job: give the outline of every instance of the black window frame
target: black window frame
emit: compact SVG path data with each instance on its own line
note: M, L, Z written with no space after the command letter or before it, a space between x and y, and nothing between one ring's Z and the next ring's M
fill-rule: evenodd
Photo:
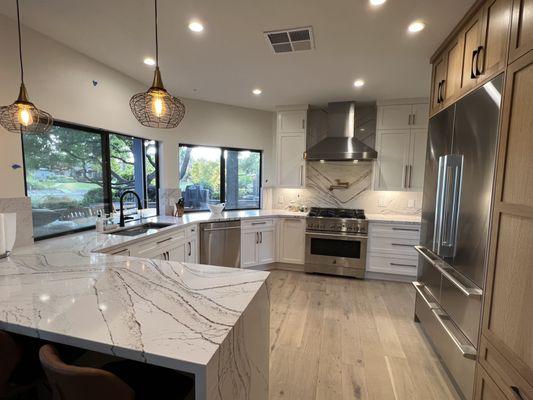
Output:
M237 211L256 210L260 210L263 202L262 191L263 158L263 150L258 149L240 148L223 146L209 145L204 145L198 144L198 145L183 143L178 143L178 168L180 167L179 150L182 147L196 148L198 147L219 149L221 150L220 161L220 202L225 204L226 198L226 186L225 182L226 174L226 164L224 156L224 151L246 151L258 153L260 157L259 168L259 203L258 207L242 208L224 208L224 211ZM209 210L185 210L185 213L192 213L209 212ZM179 180L178 185L179 187Z
M156 147L156 209L156 215L160 214L159 199L160 177L159 173L161 144L159 140L146 138L122 133L114 131L108 129L98 128L82 124L64 121L55 119L53 125L65 128L79 130L94 134L99 134L101 138L102 154L102 182L104 207L107 214L113 212L113 205L111 181L111 166L110 143L109 136L113 134L135 139L139 139L145 141L155 141ZM95 229L95 225L84 227L37 237L33 237L35 241L39 241ZM25 196L28 197L27 173L26 164L26 155L24 147L24 134L20 135L24 175L24 184ZM148 200L147 197L146 173L145 164L146 160L145 145L142 146L143 174L145 181L144 189L146 194L143 197L144 202L143 207L146 208Z

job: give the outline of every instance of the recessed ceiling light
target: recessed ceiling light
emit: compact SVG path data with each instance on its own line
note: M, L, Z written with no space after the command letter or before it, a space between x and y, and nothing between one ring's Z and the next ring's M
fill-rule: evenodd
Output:
M197 21L193 21L189 23L189 29L194 32L202 32L204 29L204 25Z
M425 23L424 23L420 21L414 21L409 25L408 30L411 33L416 33L422 31L425 27Z
M154 59L150 57L146 57L144 60L144 64L148 65L149 66L155 66L156 63Z
M386 1L387 0L370 0L370 4L375 7L383 5Z
M357 88L359 88L365 85L365 81L361 79L357 79L359 80L354 81L353 86Z
M254 89L253 88L252 93L257 96L262 94L262 90L258 88Z

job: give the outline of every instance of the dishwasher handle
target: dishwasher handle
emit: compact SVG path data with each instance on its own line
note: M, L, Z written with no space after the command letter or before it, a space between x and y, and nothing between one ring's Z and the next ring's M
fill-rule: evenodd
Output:
M234 226L232 227L213 228L205 228L201 229L205 232L218 231L220 231L234 229L240 229L240 226Z

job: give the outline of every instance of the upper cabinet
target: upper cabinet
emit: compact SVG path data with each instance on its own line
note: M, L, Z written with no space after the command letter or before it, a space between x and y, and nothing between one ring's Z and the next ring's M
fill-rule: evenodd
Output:
M411 104L404 102L397 104L379 104L378 109L378 118L376 140L376 149L378 153L378 158L374 168L374 190L421 191L423 187L423 181L425 165L429 103L418 102Z
M414 104L404 104L382 105L378 106L378 114L377 129L409 129L415 127L427 127L428 123L428 113L429 115L428 104L425 102Z
M533 49L533 0L513 0L512 19L512 25L511 40L509 52L509 64L529 51Z
M307 110L291 110L287 111L278 111L278 133L304 133L304 135L306 131L307 117Z
M306 147L307 107L302 105L302 109L284 109L277 112L276 154L276 176L278 187L297 188L305 187L305 165L304 154Z
M432 59L433 70L431 94L431 116L456 101L462 96L503 71L506 66L507 53L510 33L511 21L512 0L489 0L478 9L462 24L441 49Z

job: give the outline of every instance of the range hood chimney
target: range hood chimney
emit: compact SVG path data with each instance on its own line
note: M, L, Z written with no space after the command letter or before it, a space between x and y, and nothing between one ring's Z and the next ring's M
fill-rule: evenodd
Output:
M327 116L328 124L326 137L308 149L305 154L305 159L309 161L317 161L321 160L330 161L362 161L373 160L377 158L377 152L372 148L355 137L356 123L356 102L336 102L334 103L329 103Z

